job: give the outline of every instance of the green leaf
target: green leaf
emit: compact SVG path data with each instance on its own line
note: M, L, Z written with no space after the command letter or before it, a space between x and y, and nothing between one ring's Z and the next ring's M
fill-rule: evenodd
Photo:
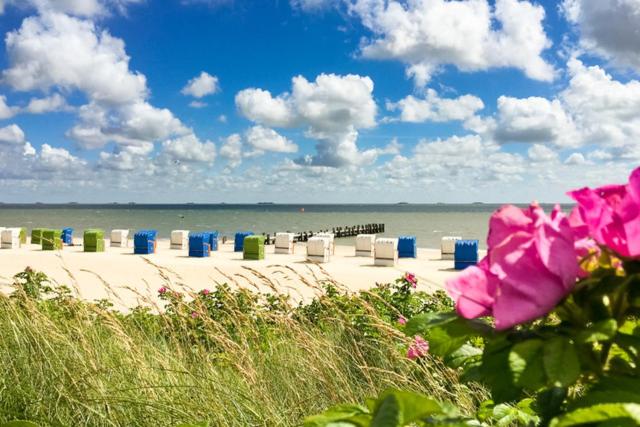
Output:
M371 427L396 426L403 426L417 421L430 416L443 413L442 406L435 400L417 393L395 390L388 390L381 396L376 405L371 424Z
M539 339L530 339L516 344L512 347L509 356L509 365L513 379L515 385L534 391L545 385L545 379L543 361L543 341Z
M577 336L577 341L583 343L596 342L609 341L615 336L619 325L615 319L605 319L594 324L588 328L579 332Z
M544 369L550 384L557 387L567 387L573 384L577 380L580 375L580 364L575 347L571 341L564 337L554 337L544 343Z
M549 427L566 427L582 425L607 421L610 422L614 419L630 420L640 425L640 405L632 403L609 403L607 404L599 404L584 408L578 409L553 419Z
M491 391L493 399L497 403L514 400L520 396L521 388L516 386L513 382L509 365L509 356L511 348L511 344L504 336L500 336L495 339L488 341L485 347L482 358L482 363L478 368L479 379L487 385Z
M568 388L552 387L544 390L536 396L535 407L536 411L542 420L541 425L548 425L549 421L561 412L564 401L568 393Z
M457 368L467 364L467 363L474 362L480 360L483 352L480 348L473 346L469 344L465 344L450 354L445 358L445 363L452 367Z
M434 354L441 357L446 357L460 348L472 337L487 335L491 328L484 322L477 320L468 320L461 318L454 312L440 313L434 312L420 314L411 318L405 327L405 331L409 336L419 334L428 339L430 346L430 353Z
M39 427L38 424L34 423L30 421L20 420L13 420L15 421L10 421L0 425L0 427Z
M392 392L379 401L371 423L371 427L402 427L402 417L401 408L397 398Z
M343 404L332 407L320 414L307 417L304 421L304 427L326 427L357 426L368 426L368 422L370 419L369 409L360 405ZM364 421L362 416L366 416Z
M613 377L603 377L595 384L579 399L572 405L571 409L605 403L618 403L620 402L640 404L640 389L638 377L631 377L615 376Z
M637 359L640 355L640 337L635 335L628 334L622 333L618 333L615 338L614 341L617 345L627 352L632 358Z

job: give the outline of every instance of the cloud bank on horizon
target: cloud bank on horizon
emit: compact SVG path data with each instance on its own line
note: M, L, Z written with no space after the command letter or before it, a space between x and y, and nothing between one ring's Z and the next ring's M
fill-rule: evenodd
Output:
M561 191L571 186L623 180L640 159L640 0L576 0L550 1L504 0L292 0L286 5L252 0L220 1L172 1L169 6L149 0L0 0L0 29L5 33L0 75L0 202L58 201L235 202L376 202L567 201Z

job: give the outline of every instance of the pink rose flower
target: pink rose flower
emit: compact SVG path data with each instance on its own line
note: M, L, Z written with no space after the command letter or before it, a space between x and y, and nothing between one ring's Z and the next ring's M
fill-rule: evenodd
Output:
M579 278L586 278L589 274L589 270L597 265L597 261L601 253L600 247L598 245L590 236L588 226L584 223L577 207L571 211L568 219L571 226L573 228L575 241L574 245L577 254L580 267L578 274Z
M206 296L210 294L210 291L207 289L202 289L200 293L204 296Z
M158 293L161 295L165 294L166 293L168 289L166 287L162 287L158 289Z
M557 205L548 217L537 204L533 204L527 209L521 209L510 205L502 207L491 216L488 240L488 254L475 266L469 267L456 277L447 281L447 290L456 303L458 314L465 318L475 318L485 316L494 316L496 328L500 330L541 317L551 311L560 300L572 290L578 274L577 254L574 245L574 232L565 216Z
M409 346L407 353L407 358L414 360L423 357L427 355L429 351L429 343L424 339L420 336L416 335L414 338L414 342Z
M568 193L578 204L575 215L579 218L588 234L598 243L608 247L623 257L640 257L640 166L631 173L628 185L610 185L593 189L585 187Z
M401 325L405 325L407 322L406 318L403 316L399 316L397 320L397 322Z
M199 315L197 312L193 311L192 310L191 317L194 319L200 316Z
M416 276L412 273L407 272L404 277L405 280L412 285L413 289L417 287L417 280Z

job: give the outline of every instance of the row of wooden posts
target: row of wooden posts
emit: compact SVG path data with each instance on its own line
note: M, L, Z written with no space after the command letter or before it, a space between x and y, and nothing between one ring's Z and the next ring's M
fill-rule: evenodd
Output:
M373 234L384 233L385 229L385 224L365 224L363 225L359 225L339 227L335 227L331 229L321 230L317 232L312 231L308 231L297 233L295 233L294 242L306 242L310 238L319 233L333 233L336 238L354 237L360 234ZM261 233L266 237L265 244L275 244L275 233L273 234Z

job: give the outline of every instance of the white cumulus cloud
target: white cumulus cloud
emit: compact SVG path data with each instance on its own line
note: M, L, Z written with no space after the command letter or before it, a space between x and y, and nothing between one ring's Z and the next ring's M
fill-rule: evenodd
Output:
M463 121L473 118L474 114L485 107L481 99L472 95L465 95L455 98L441 98L435 90L427 88L424 98L416 98L412 94L396 102L391 102L387 103L387 109L394 111L400 111L400 115L399 119L404 122L412 122L417 123L429 121L436 122L444 122L456 120Z
M377 106L373 97L373 81L368 77L353 75L340 76L333 74L321 74L312 82L301 76L292 78L292 91L273 97L269 91L253 88L242 90L236 96L236 104L240 112L250 120L267 126L288 128L299 127L306 129L306 136L312 139L318 140L316 155L301 159L302 163L309 165L337 167L370 162L376 158L359 151L357 146L358 130L376 126Z
M577 27L580 39L580 45L583 49L612 61L616 66L633 67L636 71L640 71L640 52L638 48L640 41L640 0L564 0L561 5L567 19Z
M270 151L268 152L294 153L298 151L297 145L287 138L281 135L272 129L258 125L252 127L244 134L248 145L255 150L261 152Z
M0 128L0 143L20 145L26 143L25 135L23 131L17 124L12 124L7 126Z
M413 0L405 2L394 0L355 0L349 3L350 14L357 16L373 34L372 38L363 44L361 50L364 57L376 59L395 59L407 64L407 73L412 76L418 85L425 85L441 67L451 64L463 71L469 72L504 67L512 67L522 70L529 78L545 81L554 80L555 68L542 57L543 52L552 45L544 30L543 23L545 12L542 6L523 0L497 0L494 7L486 0L447 1L443 0Z
M181 91L182 94L191 96L197 98L201 98L208 95L213 94L219 91L219 78L211 75L203 70L198 76L191 79Z
M168 155L174 160L190 162L198 162L211 163L215 160L216 154L216 149L215 144L209 141L202 142L193 134L188 134L188 135L162 142L163 152Z

